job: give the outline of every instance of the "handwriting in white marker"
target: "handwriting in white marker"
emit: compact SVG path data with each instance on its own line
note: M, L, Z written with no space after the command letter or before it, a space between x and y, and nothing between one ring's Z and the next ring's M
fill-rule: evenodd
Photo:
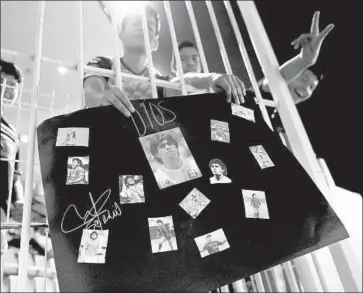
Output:
M103 229L102 224L106 224L110 220L122 215L121 209L115 201L112 209L103 209L108 200L112 191L109 189L102 194L96 201L94 201L91 193L89 193L90 199L92 203L92 208L86 211L84 215L80 214L77 208L74 204L70 205L66 210L63 216L61 224L61 228L64 233L68 233L73 232L84 227L87 229ZM71 229L64 229L64 222L67 216L72 213L76 215L79 219Z
M146 103L141 103L140 106L144 110L142 114L136 109L137 116L131 116L134 125L140 137L144 136L147 132L147 128L150 127L154 130L155 128L155 123L160 126L163 126L174 121L176 118L176 114L172 111L160 105L165 101L160 101L157 105L150 103L144 104ZM167 113L172 115L172 118L168 120L164 117ZM141 125L135 121L137 117L141 120ZM156 111L159 113L160 119L156 118L159 116L154 112ZM143 117L143 113L147 117Z

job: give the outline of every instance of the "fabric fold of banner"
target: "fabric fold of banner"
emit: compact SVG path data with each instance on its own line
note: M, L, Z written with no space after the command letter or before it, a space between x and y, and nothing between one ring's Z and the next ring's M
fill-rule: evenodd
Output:
M269 129L252 97L242 106L255 116L249 120L234 114L223 93L172 98L163 100L156 99L132 101L136 111L131 118L126 118L111 106L87 109L49 119L40 124L37 129L41 170L60 290L66 292L119 291L208 291L349 237L346 230L315 184L292 154L282 143L278 135ZM57 146L57 130L66 128L88 128L88 145ZM228 129L228 142L211 138L211 120L226 122L214 126L213 131L221 137Z

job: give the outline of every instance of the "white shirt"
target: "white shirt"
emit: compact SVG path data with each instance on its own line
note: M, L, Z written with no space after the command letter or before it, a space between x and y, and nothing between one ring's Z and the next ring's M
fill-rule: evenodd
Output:
M210 182L211 184L222 183L230 183L232 182L231 179L225 176L222 176L219 181L218 179L217 181L216 176L215 178L214 176L210 178Z
M187 181L197 178L201 177L201 173L193 158L188 158L183 160L182 166L180 168L172 170L168 169L163 165L158 169L154 173L155 178L160 188L164 188Z

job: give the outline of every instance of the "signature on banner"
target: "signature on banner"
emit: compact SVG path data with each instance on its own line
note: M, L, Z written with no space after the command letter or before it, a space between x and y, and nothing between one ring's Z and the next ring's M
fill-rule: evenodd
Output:
M74 204L70 205L66 210L63 216L61 224L61 228L64 233L68 233L73 232L84 227L87 229L103 229L103 224L106 224L110 220L114 219L122 214L121 208L119 206L115 201L112 209L105 209L104 207L107 202L109 198L111 193L111 189L105 191L95 202L90 192L89 194L92 205L92 209L86 211L84 215L80 214L77 208ZM76 214L80 221L76 223L76 226L68 230L63 227L63 224L66 218L70 214Z

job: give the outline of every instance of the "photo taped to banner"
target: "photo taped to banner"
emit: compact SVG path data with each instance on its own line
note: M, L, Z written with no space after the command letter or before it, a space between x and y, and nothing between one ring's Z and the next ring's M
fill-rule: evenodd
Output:
M243 118L250 121L255 122L254 110L253 112L253 110L240 105L238 105L231 103L232 114L239 117Z
M194 188L179 204L189 215L195 219L206 207L210 202L210 201L205 195L201 193L198 189Z
M144 189L143 184L143 177L140 175L120 175L119 178L119 187L120 203L123 204L144 203L145 201Z
M200 252L201 257L203 258L210 255L223 251L229 248L230 248L230 246L224 233L223 229L219 229L213 232L197 237L194 239L197 245Z
M230 138L229 127L228 122L225 122L211 119L211 140L213 141L217 141L221 142L230 143Z
M88 181L89 175L89 156L85 156L83 157L70 157L68 158L67 167L67 174L66 185L75 185L80 184L87 185L89 180Z
M152 253L157 253L162 252L173 251L178 250L176 238L173 221L172 216L165 216L167 217L148 218L149 229Z
M171 129L139 138L143 148L144 152L152 170L155 178L160 189L163 189L175 185L183 183L190 180L196 179L202 176L201 172L194 159L179 127Z
M245 208L245 212L246 218L265 219L269 219L269 213L266 199L265 192L261 191L249 190L242 190L243 199Z
M58 128L58 130L56 142L56 146L79 146L88 147L89 143L89 128L79 128L76 127L72 128Z
M209 164L209 167L213 175L214 176L210 178L210 183L213 184L220 184L231 183L232 181L231 179L227 177L227 168L225 164L219 159L215 159L212 159Z
M107 246L108 244L108 236L109 230L96 230L84 229L82 235L81 243L79 250L78 263L94 263L101 264L105 263Z
M249 147L251 152L254 156L258 163L261 169L263 169L276 166L274 164L267 153L262 145L257 145L259 146L253 146Z

